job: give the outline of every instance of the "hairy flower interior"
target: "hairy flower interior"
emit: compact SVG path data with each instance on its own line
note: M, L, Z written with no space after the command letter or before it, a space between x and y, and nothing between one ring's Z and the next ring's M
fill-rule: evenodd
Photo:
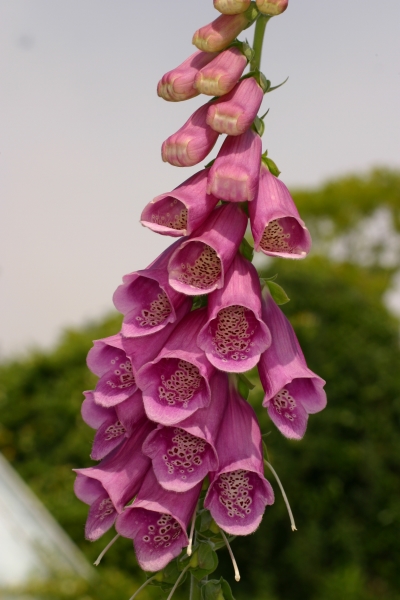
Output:
M175 198L169 196L169 197L163 199L156 203L154 207L154 211L151 215L151 222L171 229L180 231L187 228L187 223L188 211L183 203Z
M225 362L229 360L239 361L247 359L252 347L254 344L252 340L258 325L257 320L251 310L239 305L232 305L219 311L217 318L210 324L209 328L215 353Z
M215 250L206 244L201 244L202 250L198 257L194 261L193 263L187 262L183 262L181 265L181 270L177 277L178 280L188 285L201 289L206 289L212 286L219 278L221 274L221 262Z
M296 419L296 415L293 412L297 405L295 399L290 395L289 391L284 387L278 394L276 394L272 400L272 402L276 412L280 415L282 415L290 421L292 422Z
M203 439L196 437L185 431L179 428L173 428L172 444L167 450L166 454L163 455L163 459L170 475L176 472L180 474L180 479L185 480L203 463L202 456L206 450L207 444Z
M141 540L155 549L167 548L176 540L180 537L182 530L178 522L169 514L162 514L150 511L146 511L147 515L147 522L141 533L142 533Z
M117 356L110 361L111 367L109 374L109 378L106 382L108 386L114 390L118 389L119 390L125 389L135 385L135 378L132 371L132 365L129 359L125 356Z
M291 217L287 217L279 219L273 220L265 227L260 243L261 248L266 252L285 253L298 253L299 251L298 247L303 236L303 231L297 220Z
M169 376L163 373L160 377L162 384L158 389L160 400L165 400L167 404L172 406L178 403L186 408L196 392L201 387L202 379L199 370L196 366L181 359L178 363L178 368L173 372Z
M220 474L216 485L219 487L218 496L219 501L226 509L227 515L232 518L237 517L243 519L252 512L251 506L253 501L252 494L253 486L251 482L252 475L249 471L243 470L238 470Z
M141 327L154 327L164 322L168 318L172 311L172 308L166 293L163 291L157 295L156 299L151 302L149 307L142 310L140 315L135 318L139 323Z

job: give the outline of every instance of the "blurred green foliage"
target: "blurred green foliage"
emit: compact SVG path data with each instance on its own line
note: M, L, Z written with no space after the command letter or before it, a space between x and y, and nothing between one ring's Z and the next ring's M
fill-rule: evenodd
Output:
M270 460L280 476L290 500L299 531L292 533L283 500L271 475L267 473L276 493L275 505L268 508L257 534L235 540L233 547L242 575L241 583L235 584L227 552L220 551L220 573L230 581L236 600L290 600L400 600L400 358L398 321L386 310L382 298L392 282L393 269L375 263L368 269L357 264L357 256L346 262L335 262L319 252L304 261L271 260L263 273L267 278L278 272L278 281L292 301L282 307L294 326L311 369L327 380L328 409L311 417L304 441L288 442L272 426L262 405L262 391L258 385L248 397L258 412L263 432L271 432L267 439ZM93 387L95 380L84 364L92 340L117 332L121 318L114 316L76 331L67 331L54 352L34 352L25 358L0 367L0 449L86 555L92 563L113 534L91 545L82 538L87 508L73 496L73 467L90 466L89 453L93 432L80 420L81 391ZM364 177L348 177L314 191L297 193L295 198L305 221L308 214L333 222L336 237L384 204L398 227L400 173L381 170ZM109 551L98 569L99 583L55 582L31 590L41 600L109 600L127 600L143 577L135 564L131 541L120 539ZM161 598L159 590L151 590L140 597ZM187 598L187 593L181 591L175 598ZM318 238L318 223L315 219L315 234Z

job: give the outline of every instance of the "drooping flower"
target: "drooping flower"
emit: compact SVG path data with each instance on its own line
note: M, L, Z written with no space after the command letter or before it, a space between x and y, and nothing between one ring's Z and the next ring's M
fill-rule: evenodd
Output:
M197 51L189 57L179 66L163 75L157 86L157 95L168 101L174 101L174 102L186 100L196 96L200 93L194 86L194 82L199 70L209 63L217 55L214 53Z
M91 455L92 460L101 460L124 441L126 438L131 436L137 426L141 424L145 415L141 392L138 390L127 399L114 407L106 408L97 404L94 399L94 395L92 391L84 392L85 397L81 411L83 420L91 427L97 430L94 440Z
M223 374L217 371L212 377L210 382L211 392L211 401L208 407L198 409L193 415L181 422L177 426L167 427L160 425L148 436L143 445L143 452L152 459L153 468L158 482L166 489L179 492L186 491L196 485L204 479L209 471L216 471L218 467L218 458L216 452L216 442L227 399L227 377Z
M190 295L206 294L220 288L224 285L225 274L233 260L244 235L247 224L247 217L240 207L233 204L225 204L215 209L199 229L190 237L182 243L172 255L168 267L170 285L179 292Z
M188 538L186 530L195 508L201 489L201 483L184 493L179 493L165 490L158 482L151 468L147 474L133 504L125 509L123 513L117 518L116 527L119 534L133 540L137 561L143 570L153 572L162 569L173 559L180 554L182 548L188 545Z
M206 120L208 108L208 103L195 111L184 125L179 130L164 141L162 145L162 160L178 167L184 167L196 165L206 157L215 145L219 134L206 124Z
M137 383L143 393L143 400L147 416L153 421L166 425L173 425L185 419L198 409L209 405L211 396L210 381L214 369L196 343L197 336L206 319L206 309L198 309L187 315L173 332L156 358L142 367L137 374Z
M198 337L198 345L204 350L209 361L218 369L230 372L244 372L254 367L259 360L261 354L271 343L271 335L267 325L262 321L261 300L261 291L258 273L253 265L238 253L235 258L227 274L224 288L217 290L208 296L208 318Z
M98 404L107 408L114 406L126 400L136 392L137 387L131 361L127 356L123 348L121 334L117 334L109 337L94 341L92 349L89 352L87 358L87 364L90 370L100 378L93 393L94 401Z
M278 15L282 13L287 9L288 5L288 0L256 0L256 4L258 9L261 13L269 15L274 16Z
M248 60L238 47L231 47L217 55L208 65L199 70L196 76L194 84L198 92L212 96L221 96L231 91L238 81L244 70Z
M238 14L245 11L249 8L251 0L213 0L214 8L223 14Z
M211 103L208 110L206 122L213 129L221 134L226 134L232 136L237 136L243 134L252 124L260 108L263 98L264 92L253 77L248 77L239 82L230 93Z
M146 269L133 272L123 277L123 284L118 287L114 294L113 299L115 306L124 316L121 332L124 337L134 338L149 335L159 331L169 324L174 322L177 317L177 310L186 300L185 296L170 286L168 279L167 266L171 256L182 240L178 240L168 248L152 263Z
M233 535L246 535L254 532L260 523L266 506L274 503L274 494L271 486L264 476L261 442L261 435L256 415L250 405L240 397L237 391L231 383L230 388L230 396L218 436L217 451L220 465L218 471L210 473L210 485L204 503L205 508L209 509L214 520L226 532Z
M86 539L93 541L102 536L113 524L118 513L122 512L124 507L137 493L142 483L144 476L151 466L151 460L140 451L143 441L155 426L145 417L134 436L130 437L107 457L96 466L82 469L74 469L77 474L74 489L76 496L82 501L91 506L85 528Z
M217 157L209 172L207 191L220 199L233 202L251 201L256 197L259 183L261 154L262 148L261 138L251 128L239 136L228 136L222 145Z
M266 166L261 165L258 193L254 201L249 206L250 222L256 250L268 255L296 259L305 258L311 247L311 237L297 210L289 191L283 182L270 173Z
M258 12L254 9L249 16L248 12L232 15L222 15L210 23L202 27L195 32L193 36L192 42L197 48L206 52L217 52L225 49L237 36L242 30L249 26L253 19L257 16Z
M206 193L208 169L204 169L191 177L169 193L162 194L153 199L144 209L141 216L141 224L156 232L176 237L190 235L205 221L218 202L218 198Z
M265 392L263 406L267 407L270 418L284 436L294 439L302 439L307 426L308 415L321 411L326 405L326 395L324 389L325 381L314 373L308 368L297 338L291 324L267 292L263 306L263 318L270 328L272 336L272 344L261 356L258 368L261 382Z

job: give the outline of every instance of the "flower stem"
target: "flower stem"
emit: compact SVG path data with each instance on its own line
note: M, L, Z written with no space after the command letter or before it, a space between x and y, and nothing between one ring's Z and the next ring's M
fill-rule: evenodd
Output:
M201 600L201 591L197 581L193 574L191 574L190 583L190 591L189 600Z
M182 571L179 576L174 585L167 599L167 600L171 600L173 596L173 595L177 588L181 580L186 572L189 568L190 566L190 562Z
M260 70L262 49L265 31L267 23L271 17L267 15L260 14L256 22L254 36L253 45L254 55L250 65L250 71Z
M264 462L266 466L270 469L274 476L279 486L288 511L289 516L291 524L291 528L293 532L297 530L294 519L288 499L285 492L282 484L276 472L272 466L268 461L264 459Z
M137 596L151 581L155 579L156 575L155 575L148 579L147 579L133 595L129 600L134 600Z

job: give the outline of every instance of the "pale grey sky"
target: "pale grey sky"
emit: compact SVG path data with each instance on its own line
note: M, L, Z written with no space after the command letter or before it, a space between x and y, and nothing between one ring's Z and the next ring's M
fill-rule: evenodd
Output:
M0 0L0 359L36 345L47 347L55 341L63 326L79 325L112 309L112 295L125 273L144 267L173 240L143 229L138 222L141 210L153 196L171 190L199 168L181 169L160 162L161 142L178 128L206 98L175 104L159 100L155 90L158 79L194 51L190 41L195 30L218 16L210 0L153 0L146 3L127 0ZM262 144L282 171L281 179L289 185L315 185L331 177L377 165L400 166L399 138L400 74L400 3L396 0L381 2L374 0L291 0L287 12L269 22L261 68L274 85L289 76L287 84L264 98L263 108L270 108Z

